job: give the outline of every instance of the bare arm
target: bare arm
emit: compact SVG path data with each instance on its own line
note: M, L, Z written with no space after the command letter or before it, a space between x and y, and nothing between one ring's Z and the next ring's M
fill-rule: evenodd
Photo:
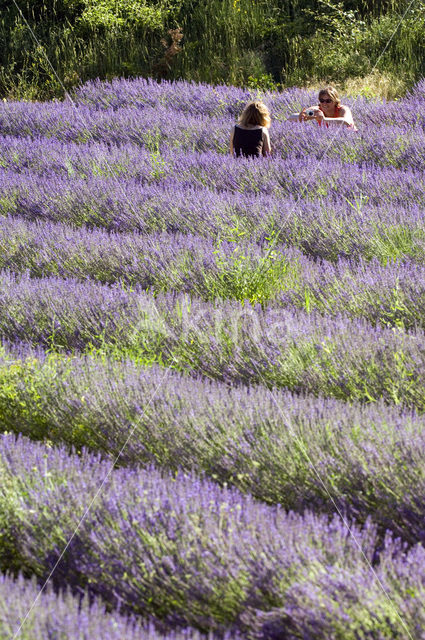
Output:
M324 118L324 121L331 124L335 124L337 126L350 126L354 127L354 122L352 114L350 108L345 106L341 106L340 111L340 116L335 118Z
M267 128L263 127L262 134L263 141L263 145L262 152L264 156L271 155L271 146L269 133Z
M316 104L311 106L307 108L305 107L298 113L294 113L289 116L288 120L291 121L297 121L301 122L305 121L314 120L316 119L315 115L311 116L306 113L311 111L315 113L316 114L319 110L319 109Z
M233 127L232 127L230 139L230 153L233 157L234 153L234 147L233 143L234 137L234 132L235 128Z
M321 121L325 122L328 124L336 126L343 126L347 124L344 119L345 118L340 117L334 118L330 118L324 117Z
M341 115L343 119L345 124L348 126L353 126L354 128L354 121L351 110L348 106L341 106Z

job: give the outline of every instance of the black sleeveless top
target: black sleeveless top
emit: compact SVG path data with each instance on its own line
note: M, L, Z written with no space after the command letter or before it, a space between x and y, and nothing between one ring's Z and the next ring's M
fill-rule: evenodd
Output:
M234 130L233 145L236 156L258 157L262 156L263 144L263 128L253 129L244 129L235 124Z

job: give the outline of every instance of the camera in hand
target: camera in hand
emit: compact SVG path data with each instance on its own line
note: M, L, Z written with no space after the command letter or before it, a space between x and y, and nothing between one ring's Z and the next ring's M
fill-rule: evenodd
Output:
M306 111L306 115L310 117L316 116L315 115L315 111L312 109L310 109Z

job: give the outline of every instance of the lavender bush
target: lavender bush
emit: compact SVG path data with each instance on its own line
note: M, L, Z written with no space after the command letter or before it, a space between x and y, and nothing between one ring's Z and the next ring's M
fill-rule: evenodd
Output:
M183 188L178 184L168 182L160 186L139 184L134 181L128 182L123 190L122 182L93 178L78 178L70 184L67 179L60 177L41 178L30 174L18 174L9 172L0 175L0 208L4 215L21 215L30 220L49 220L74 225L104 228L110 231L150 233L160 231L196 234L204 238L232 240L249 238L262 245L279 232L279 239L300 248L308 255L334 260L338 257L376 257L384 263L406 255L423 264L423 236L421 205L406 205L405 197L400 205L390 203L384 208L369 204L360 192L340 201L318 198L313 201L291 197L279 198L270 195L217 192L192 184ZM415 191L418 182L414 179Z
M157 293L166 291L183 292L209 300L228 298L244 301L265 303L272 301L274 307L297 308L309 312L314 309L333 316L341 314L365 318L375 324L410 328L424 325L425 269L412 261L398 262L383 267L375 262L339 260L336 265L305 258L299 251L279 245L260 247L256 244L224 241L215 243L192 235L172 234L109 234L99 231L75 230L64 224L34 223L8 218L0 221L0 267L17 272L28 271L35 279L55 274L65 278L93 279L105 283L119 283L145 289L149 288Z
M31 279L4 273L0 279L0 336L7 340L18 340L51 349L80 350L110 354L120 358L127 355L142 363L158 362L234 384L264 384L352 400L374 401L378 399L423 409L424 350L422 330L407 332L401 329L374 327L364 320L352 320L340 315L332 319L314 312L309 314L271 307L263 311L260 307L230 302L213 304L171 294L155 297L149 294L128 291L122 288L55 278Z
M239 631L246 640L337 640L425 638L423 569L424 561L424 359L425 263L423 215L425 200L424 80L399 102L343 97L353 110L358 132L286 121L289 114L316 100L315 93L295 88L278 93L135 79L88 83L62 103L0 103L0 341L0 429L46 441L43 445L3 434L0 446L0 563L3 570L46 578L73 532L75 536L53 575L54 587L69 591L45 593L43 609L28 627L28 637L151 637L196 626L181 637L196 638L198 631L232 639ZM234 159L227 153L230 129L247 100L262 98L271 109L273 155L266 159ZM26 603L35 586L4 577L0 590L14 593ZM8 604L0 610L0 635L8 633L22 612ZM104 478L105 484L80 528L74 529ZM340 514L349 519L358 541L351 538ZM105 474L118 454L121 468ZM93 600L76 605L80 593ZM157 631L146 626L153 616Z
M21 575L16 579L0 573L0 638L18 638L22 640L50 640L55 637L64 640L121 640L125 638L129 640L206 640L206 636L201 635L198 631L189 629L178 632L171 632L164 635L156 630L153 622L148 626L142 626L136 619L123 616L117 613L106 612L105 604L98 600L90 603L87 595L78 597L74 596L68 591L56 594L50 584L40 595L41 585L32 580L25 580ZM230 640L229 634L225 634L225 640ZM233 633L231 638L238 637Z
M79 450L86 445L118 460L119 465L154 464L175 471L182 469L204 473L221 483L230 483L262 500L300 511L308 507L332 514L336 503L341 510L363 522L371 515L382 531L391 529L410 542L425 541L424 480L422 460L425 452L424 419L413 411L396 409L380 403L366 406L310 396L299 397L277 390L271 392L261 386L234 389L209 381L184 377L176 372L165 375L164 369L154 367L143 370L131 363L103 362L92 357L67 359L53 354L4 352L0 368L0 410L5 428L31 437L75 446Z
M275 197L272 202L295 194L301 202L319 198L333 202L351 200L354 211L356 199L366 203L379 204L383 202L406 205L407 196L412 203L423 204L423 167L409 164L402 171L392 166L374 166L373 159L364 166L357 164L351 165L340 158L324 157L311 158L310 164L304 160L306 150L298 155L292 151L284 158L263 159L261 163L243 158L237 163L228 155L211 151L201 153L167 148L162 152L128 143L113 146L100 142L91 141L85 144L67 143L50 139L45 143L37 138L28 146L29 139L17 139L9 135L0 138L2 188L6 191L8 183L32 176L34 180L46 175L55 183L54 179L66 178L69 185L79 184L80 178L92 180L111 188L125 200L127 190L130 201L135 187L154 185L166 187L171 182L182 194L191 186L198 189L205 187L218 192L243 193L249 195L261 194ZM319 132L312 130L308 136L310 147L320 141ZM339 144L340 138L327 137L326 146ZM311 164L315 165L320 158L322 171L313 172ZM299 125L291 123L285 125L297 129Z
M80 104L77 110L72 103L58 104L48 104L8 103L3 105L0 120L1 131L5 134L36 137L41 136L54 137L65 142L103 141L113 144L135 143L156 150L167 147L201 151L212 150L225 151L229 129L237 113L249 98L258 96L239 90L239 97L235 100L233 96L224 97L225 104L217 108L213 100L210 107L191 110L190 105L184 110L160 103L146 104L123 103L119 108L109 107L98 109L88 104ZM351 163L374 163L386 166L403 167L407 158L413 155L416 168L423 168L424 159L420 149L423 130L418 101L411 97L402 103L369 104L362 98L350 102L363 135L353 137L349 131L345 137L339 136L338 144L330 151L330 155ZM267 96L275 121L276 142L275 147L279 154L293 153L303 156L312 150L316 157L321 157L329 147L328 142L319 130L285 123L291 112L298 111L301 105L318 99L312 93L290 91L282 96ZM211 87L205 87L204 100L208 103ZM194 85L193 89L202 94L202 86ZM167 85L168 91L173 91L173 85ZM312 148L312 137L316 143Z
M420 545L408 551L389 535L379 543L374 527L369 522L361 529L350 522L350 532L337 516L332 521L307 512L301 516L263 505L232 490L224 489L190 475L162 476L155 470L117 470L109 474L110 465L84 453L80 458L5 435L0 441L0 455L2 478L0 516L27 569L43 577L54 564L76 526L80 523L64 559L54 575L54 581L65 580L74 586L87 584L91 592L113 603L119 602L122 609L148 615L153 612L174 628L191 624L202 630L239 628L247 638L272 637L267 630L270 615L274 616L274 627L294 638L316 623L329 638L354 638L370 633L379 638L406 638L406 631L424 638L425 624L421 602L424 595L422 564L424 552ZM310 607L320 591L320 597L331 604L336 599L345 614L332 616ZM104 486L85 518L81 520L87 504L95 495L101 482ZM337 587L342 580L345 586L343 591Z

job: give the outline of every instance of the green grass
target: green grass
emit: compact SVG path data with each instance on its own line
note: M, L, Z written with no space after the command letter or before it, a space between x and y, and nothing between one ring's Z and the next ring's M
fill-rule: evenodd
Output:
M276 0L205 0L201 3L194 0L175 0L168 11L162 11L154 21L129 20L106 27L102 15L82 13L83 3L64 6L59 0L52 3L20 3L38 42L33 39L27 26L12 5L4 11L0 21L0 56L4 62L0 69L0 96L31 100L64 96L63 92L93 77L108 79L117 76L153 76L249 86L260 89L274 89L280 86L310 85L331 81L346 92L394 99L402 95L425 71L425 19L422 3L415 3L402 19L407 3L367 4L358 0L347 10L342 3L314 2L307 0L294 0L284 6ZM164 65L164 54L170 43L169 29L180 28L183 35L180 49ZM46 59L51 62L57 77Z

